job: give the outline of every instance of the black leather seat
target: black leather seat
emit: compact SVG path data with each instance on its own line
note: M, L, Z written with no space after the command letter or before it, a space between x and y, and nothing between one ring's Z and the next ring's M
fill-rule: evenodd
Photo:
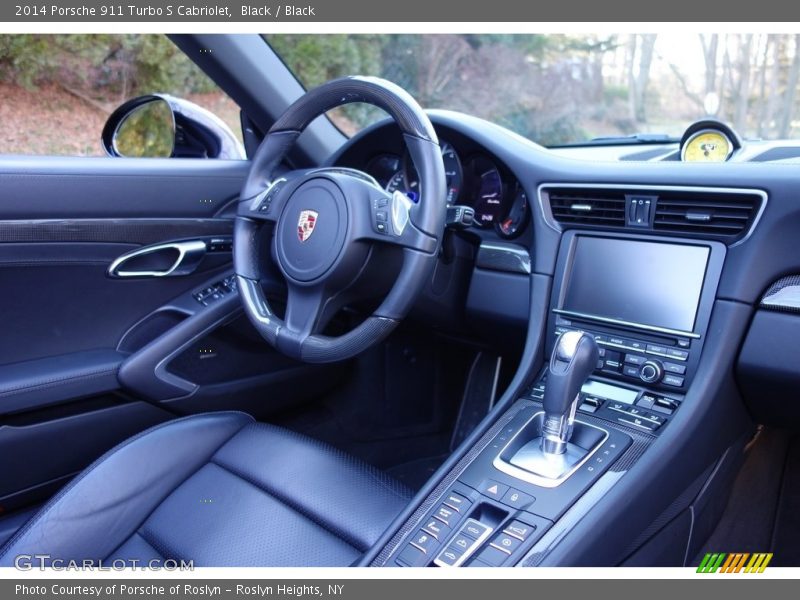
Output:
M0 551L0 566L12 566L17 555L49 554L53 559L71 560L158 559L193 560L196 566L347 566L354 562L371 546L411 497L404 487L372 467L333 448L283 429L260 423L243 413L227 412L191 416L159 425L119 445L88 467L28 521Z

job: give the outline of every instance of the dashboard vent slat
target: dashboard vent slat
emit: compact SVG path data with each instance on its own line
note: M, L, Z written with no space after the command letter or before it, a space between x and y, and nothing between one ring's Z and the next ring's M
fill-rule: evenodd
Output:
M639 234L647 233L684 236L699 239L715 239L730 243L743 238L754 224L764 199L761 194L747 190L729 190L709 188L674 187L638 189L634 186L628 187L571 187L567 186L547 186L543 198L548 204L552 218L562 229L583 228L614 230L624 229ZM638 195L653 199L655 207L649 222L634 226L629 214L633 209L629 202Z
M587 193L571 190L560 190L549 193L551 211L555 220L563 223L605 226L625 226L625 194L596 192L592 191Z
M660 232L681 233L689 233L706 237L718 237L730 239L743 237L754 220L760 206L761 198L754 194L727 194L722 192L709 194L690 194L673 192L660 195L656 206L653 229Z

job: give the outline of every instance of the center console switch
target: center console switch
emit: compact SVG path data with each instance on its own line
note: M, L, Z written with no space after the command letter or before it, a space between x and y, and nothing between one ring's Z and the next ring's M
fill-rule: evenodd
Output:
M539 485L541 476L526 471L524 463L515 466L514 474L497 469L497 460L511 461L527 443L533 443L543 416L542 408L530 401L522 400L525 404L438 500L395 552L390 561L393 566L482 567L515 565L527 553L552 525L616 460L630 446L631 440L627 434L610 428L602 433L602 440L594 440L593 450L578 463L567 477L550 487Z

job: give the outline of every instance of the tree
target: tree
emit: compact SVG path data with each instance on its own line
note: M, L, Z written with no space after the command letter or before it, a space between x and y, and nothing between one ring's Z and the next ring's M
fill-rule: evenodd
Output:
M646 97L657 34L633 34L631 38L628 68L629 72L628 82L629 86L629 103L631 120L641 123L647 122L646 105Z
M794 55L788 78L787 87L783 105L779 134L780 137L784 138L789 136L791 129L791 124L794 106L797 85L800 74L800 34L794 36Z

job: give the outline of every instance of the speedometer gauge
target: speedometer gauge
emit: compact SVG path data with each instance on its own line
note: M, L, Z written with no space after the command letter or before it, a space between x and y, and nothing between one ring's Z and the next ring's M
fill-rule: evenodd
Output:
M730 139L723 132L712 129L706 129L697 132L690 137L685 144L682 150L682 160L689 162L723 162L727 160L732 153L734 148Z
M441 150L445 173L447 189L446 204L451 205L456 203L462 184L463 174L460 160L453 146L445 142L441 142ZM391 193L398 190L404 193L416 203L419 199L420 194L419 185L419 177L407 152L404 158L404 166L391 177L386 185L386 190Z

